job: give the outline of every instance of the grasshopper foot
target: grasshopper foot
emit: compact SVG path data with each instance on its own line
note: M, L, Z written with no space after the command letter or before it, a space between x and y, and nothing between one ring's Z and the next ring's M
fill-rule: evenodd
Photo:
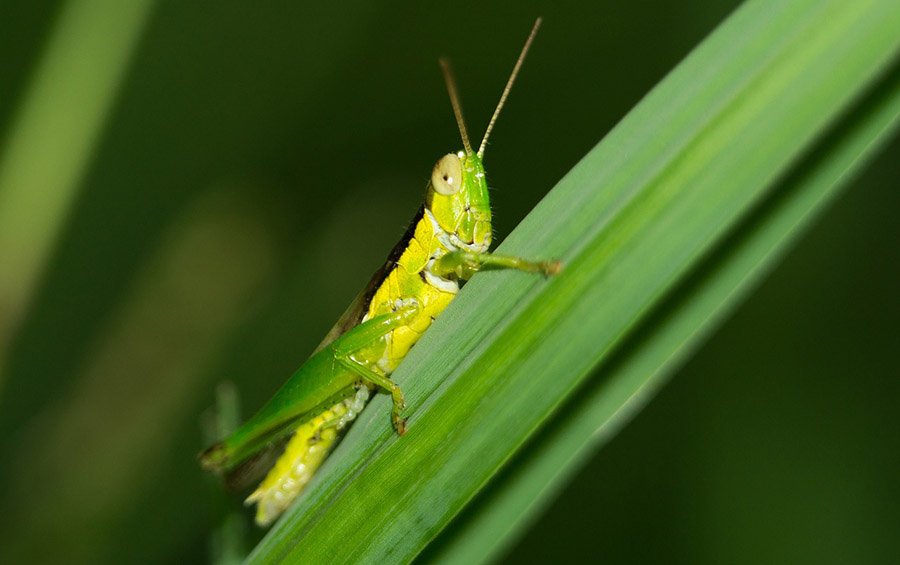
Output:
M393 420L393 424L397 434L401 436L405 435L407 428L407 423L406 419L396 415L394 415L392 419Z
M557 274L561 271L562 267L561 261L556 260L551 261L547 261L541 264L541 271L543 275L548 276L552 276Z

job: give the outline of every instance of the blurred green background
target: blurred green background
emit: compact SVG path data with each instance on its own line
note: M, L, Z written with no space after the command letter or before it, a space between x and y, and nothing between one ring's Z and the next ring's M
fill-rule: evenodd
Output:
M472 136L479 137L535 15L544 15L544 25L486 155L499 240L670 69L735 7L738 2L563 2L394 4L275 2L148 2L125 22L102 0L69 3L39 0L0 4L0 178L30 99L49 95L50 107L80 128L88 101L33 84L63 23L78 20L87 40L119 56L77 61L93 72L120 65L97 112L94 141L40 154L60 138L52 127L37 136L41 167L53 173L70 152L85 156L71 177L72 202L55 216L20 209L36 236L0 248L0 252L43 257L16 313L4 303L0 349L0 562L201 562L208 559L211 532L239 501L226 499L196 464L217 382L235 381L246 413L258 407L308 354L383 259L418 206L434 160L460 144L436 61L443 54L453 59ZM898 182L900 143L894 142L828 211L756 293L640 415L589 464L508 557L510 562L890 563L900 554L900 384L896 367L900 341ZM98 25L71 15L74 5L103 14ZM106 42L105 32L131 29L134 41ZM0 269L19 269L18 256L0 255ZM41 233L50 240L44 257L38 249ZM248 523L248 545L258 536Z

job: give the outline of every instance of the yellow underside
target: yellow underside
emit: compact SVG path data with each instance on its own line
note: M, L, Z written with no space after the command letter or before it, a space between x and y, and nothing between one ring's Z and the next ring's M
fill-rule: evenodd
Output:
M255 521L261 526L268 526L285 510L304 488L337 441L339 432L333 423L347 413L348 409L344 402L340 402L299 427L287 445L284 452L259 486L246 500L245 504L257 503L257 508Z
M418 315L408 325L395 329L385 341L386 349L383 355L388 374L393 371L435 319L452 301L456 293L440 289L428 283L421 275L436 249L446 250L436 237L432 223L427 217L423 217L418 223L408 246L397 262L397 266L393 269L374 295L367 314L371 317L393 311L398 300L406 300L413 298L418 301L421 309Z
M368 312L368 317L392 312L400 301L415 298L421 307L420 313L408 325L396 329L373 344L354 354L354 359L364 360L370 369L389 376L436 317L449 305L456 293L429 284L421 274L436 249L446 250L436 237L432 223L426 216L417 224L413 238L393 269L374 294ZM283 454L254 493L246 499L247 504L257 503L256 523L265 526L275 520L301 492L338 440L340 430L326 424L341 418L349 409L342 401L299 427Z

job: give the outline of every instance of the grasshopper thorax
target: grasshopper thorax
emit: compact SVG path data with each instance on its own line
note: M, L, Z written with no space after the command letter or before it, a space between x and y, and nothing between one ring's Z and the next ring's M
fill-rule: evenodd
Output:
M461 151L455 154L451 153L444 156L435 164L427 191L425 205L437 222L442 231L453 236L460 246L473 251L484 252L491 246L491 215L487 183L481 158L476 154Z

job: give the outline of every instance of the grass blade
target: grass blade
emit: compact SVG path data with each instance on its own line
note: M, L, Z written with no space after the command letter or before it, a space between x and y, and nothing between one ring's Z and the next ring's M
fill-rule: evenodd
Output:
M64 222L90 158L134 49L154 4L152 0L133 1L69 2L64 4L50 41L9 133L0 148L0 250L4 265L0 272L0 388L3 384L3 366L7 349Z
M589 383L514 459L427 551L429 561L448 563L477 563L495 557L529 525L594 451L615 435L730 311L748 294L810 222L896 130L900 116L900 69L895 69L890 78L846 119L745 222L704 261L688 279L643 322L641 327L602 367Z
M851 116L865 94L881 80L898 52L900 8L891 2L750 2L728 19L576 166L501 246L503 253L562 258L567 266L559 276L543 281L513 273L488 273L477 276L394 375L406 390L411 413L409 434L401 440L393 436L387 420L388 400L379 397L360 419L306 495L265 538L250 561L408 561L419 553L576 391L580 391L596 367L608 368L625 345L651 338L640 333L676 290L687 299L716 301L715 294L703 295L703 278L693 278L711 255L742 241L732 239L742 225L775 222L776 213L754 219L828 133L854 131L849 125L834 129L842 117ZM636 378L602 399L607 414L625 409L644 383ZM750 256L737 251L742 267L716 283L737 288L757 266ZM693 316L675 337L683 343L702 328L705 318ZM774 227L765 240L772 250L780 237ZM815 197L800 208L800 218L815 207ZM656 370L648 352L644 370Z

